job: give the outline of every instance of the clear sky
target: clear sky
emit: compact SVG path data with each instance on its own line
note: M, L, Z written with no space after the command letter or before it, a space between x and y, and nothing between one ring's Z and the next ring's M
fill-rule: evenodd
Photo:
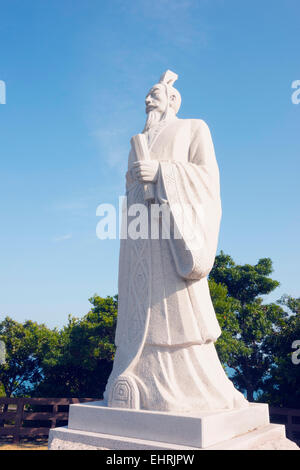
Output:
M0 317L8 315L19 321L31 319L53 326L63 326L69 313L82 317L89 309L88 298L96 293L102 296L117 294L117 281L119 241L102 241L96 238L96 209L99 203L116 203L123 190L130 136L141 131L145 121L144 95L166 69L171 69L180 75L176 84L183 97L180 118L203 118L210 126L220 167L223 210L219 247L232 256L237 263L256 263L260 257L270 257L274 264L273 277L282 284L267 300L276 300L284 293L299 297L299 204L300 106L292 103L292 82L300 79L300 0L0 0L0 80L5 81L7 93L5 105L0 104L0 137L1 173Z

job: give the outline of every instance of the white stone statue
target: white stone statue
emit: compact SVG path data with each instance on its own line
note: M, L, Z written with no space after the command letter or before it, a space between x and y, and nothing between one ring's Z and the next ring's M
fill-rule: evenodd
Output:
M180 412L233 409L247 407L248 403L242 394L236 390L224 371L217 355L214 344L221 333L209 293L207 277L213 265L217 247L221 210L219 183L219 173L209 128L202 119L180 119L176 116L181 104L180 93L172 86L178 76L168 70L146 96L146 124L141 137L133 139L126 177L128 216L125 220L125 230L131 222L130 207L134 204L142 204L148 211L147 237L136 238L128 237L121 240L119 267L119 301L116 340L117 349L112 372L109 378L104 397L107 406L157 411ZM162 225L158 234L151 228L155 221L162 224L162 212L154 218L149 217L151 209L156 203L169 209L172 226L169 237L163 235ZM185 227L191 226L194 215L199 222L191 238L185 235Z

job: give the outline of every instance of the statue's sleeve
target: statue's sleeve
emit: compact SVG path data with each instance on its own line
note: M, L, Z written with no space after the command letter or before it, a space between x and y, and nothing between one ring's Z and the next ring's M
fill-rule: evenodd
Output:
M189 153L185 163L181 161L160 161L159 174L156 188L157 202L165 202L169 207L171 218L171 236L169 240L170 247L178 274L182 277L188 279L199 279L207 276L212 268L216 254L221 214L220 190L219 185L219 171L215 156L214 148L209 129L205 122L200 120L194 120L191 124L191 132Z

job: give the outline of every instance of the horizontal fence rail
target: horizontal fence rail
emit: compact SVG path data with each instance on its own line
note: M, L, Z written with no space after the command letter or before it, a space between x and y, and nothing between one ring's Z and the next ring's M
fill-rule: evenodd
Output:
M287 438L295 442L300 446L300 409L283 408L271 407L270 405L269 409L270 417L270 422L278 424L285 424L286 430L286 434Z
M63 426L67 424L70 404L80 403L97 400L94 398L14 398L0 397L0 437L12 437L14 443L19 442L20 438L29 437L48 437L49 430L58 426Z

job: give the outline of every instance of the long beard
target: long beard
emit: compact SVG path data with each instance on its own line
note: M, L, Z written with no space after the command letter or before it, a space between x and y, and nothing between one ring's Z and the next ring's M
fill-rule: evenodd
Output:
M152 127L161 121L164 115L163 113L153 110L147 114L147 117L144 129L143 128L143 132L146 132Z

